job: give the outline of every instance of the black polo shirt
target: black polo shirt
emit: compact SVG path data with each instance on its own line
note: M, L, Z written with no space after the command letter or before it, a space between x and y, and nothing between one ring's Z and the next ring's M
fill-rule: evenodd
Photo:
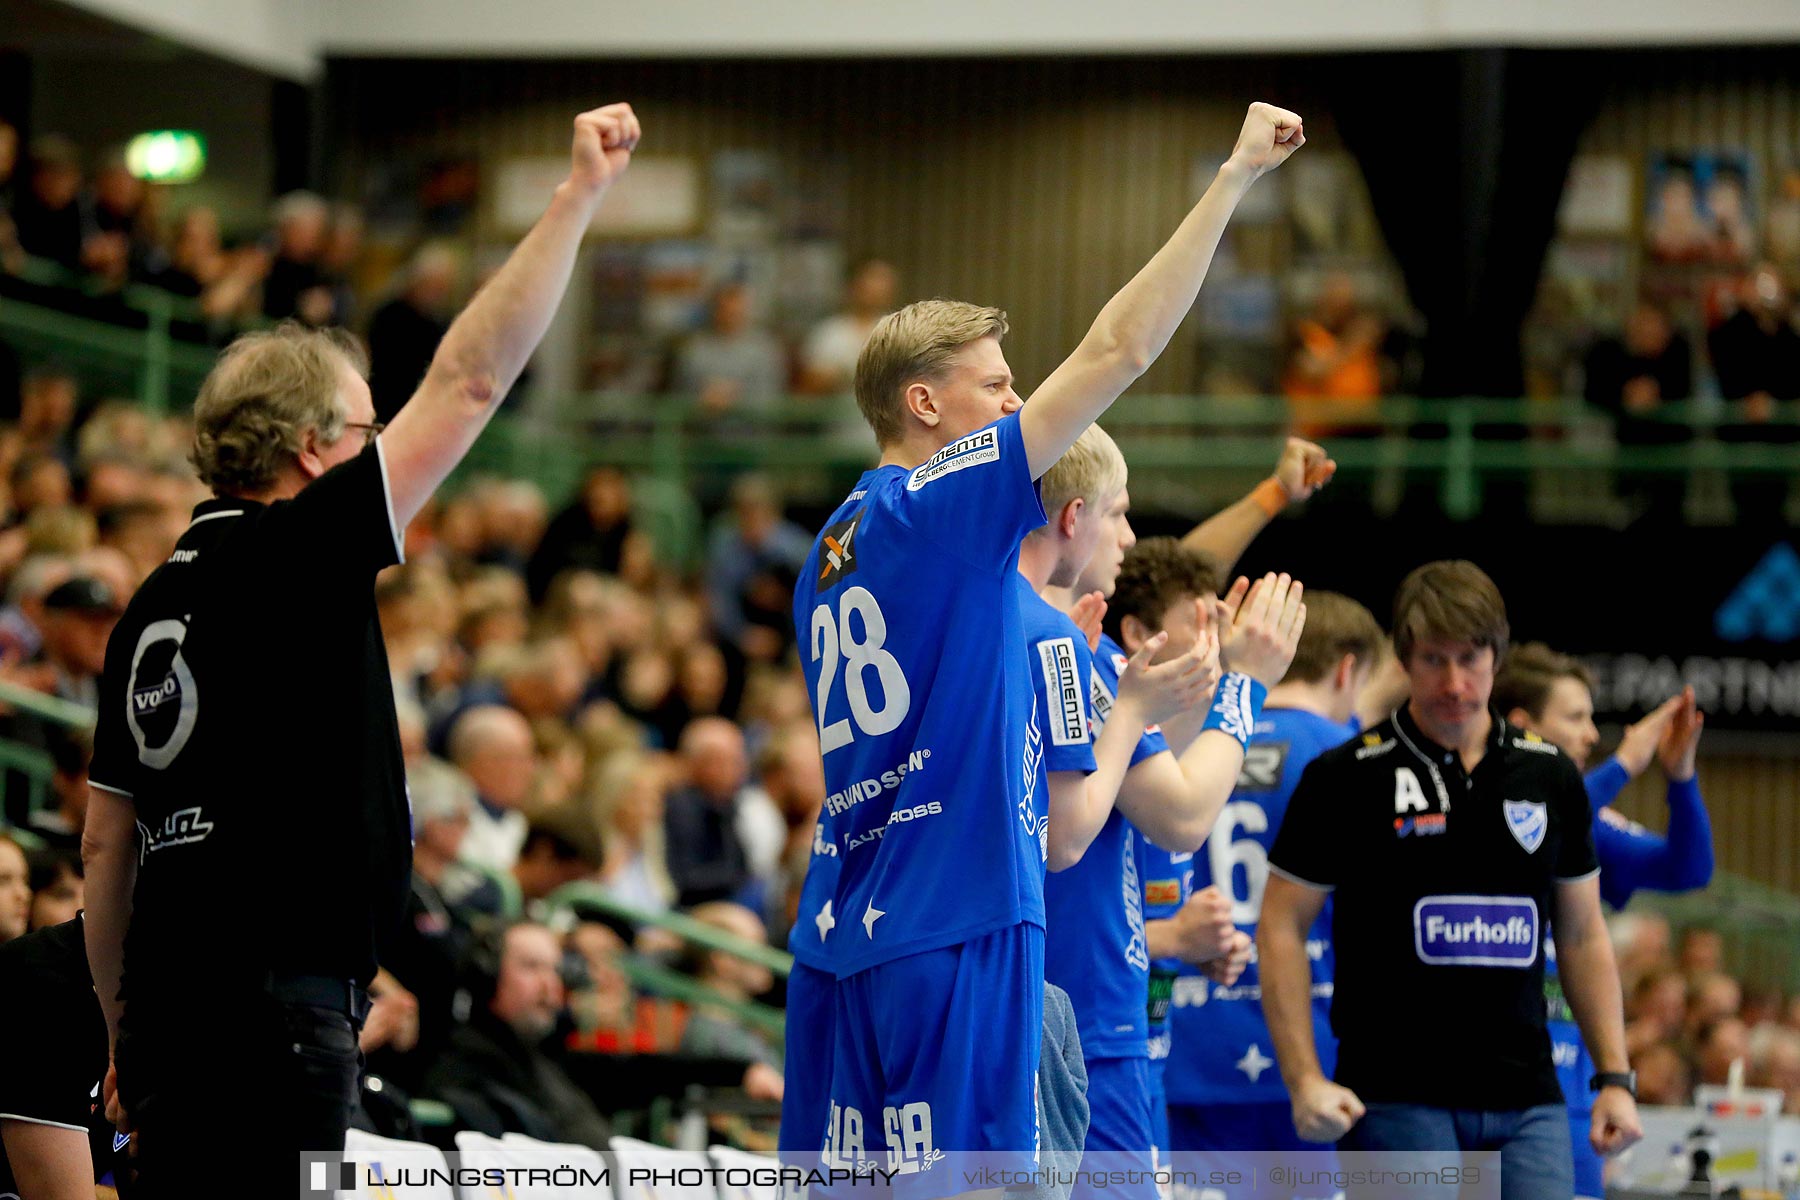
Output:
M136 810L141 858L125 952L124 993L128 1004L191 1004L199 988L253 985L270 971L368 981L405 908L411 865L410 819L389 669L373 600L373 578L402 555L380 443L310 484L294 499L267 504L223 498L202 503L168 562L151 574L124 612L108 644L90 780L93 786L128 797Z
M5 1046L4 1070L0 1070L0 1120L63 1128L82 1134L89 1141L97 1182L106 1182L124 1162L125 1143L105 1118L100 1087L108 1065L106 1026L87 963L81 917L43 929L0 946L0 1036ZM19 1189L3 1149L0 1145L0 1198L16 1193Z
M1554 746L1503 722L1496 713L1486 753L1472 773L1465 773L1459 756L1425 738L1404 707L1393 718L1312 762L1298 783L1269 857L1270 870L1305 886L1331 890L1336 967L1331 1020L1340 1044L1336 1079L1365 1100L1502 1111L1561 1101L1545 1025L1542 942L1554 910L1555 885L1597 873L1588 802L1579 772Z

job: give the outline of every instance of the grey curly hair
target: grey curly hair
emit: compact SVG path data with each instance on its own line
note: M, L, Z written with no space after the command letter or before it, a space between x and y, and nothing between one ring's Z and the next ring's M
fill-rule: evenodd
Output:
M194 407L195 440L190 458L202 482L219 495L251 495L270 488L285 463L302 451L306 430L315 430L323 444L334 444L345 432L346 411L338 399L341 365L349 365L359 376L367 376L368 361L361 344L343 330L313 330L290 320L270 330L241 335L226 348L200 388Z

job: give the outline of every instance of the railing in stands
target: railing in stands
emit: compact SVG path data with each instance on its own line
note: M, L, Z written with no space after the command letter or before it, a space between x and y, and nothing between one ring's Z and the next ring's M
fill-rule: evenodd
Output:
M553 498L566 495L589 465L614 465L639 476L638 502L664 556L685 565L698 549L700 513L694 496L717 500L730 474L750 468L777 475L794 498L827 501L874 458L873 447L846 398L794 399L765 412L711 420L684 396L533 395L500 418L476 446L462 473L497 472L533 479ZM1496 481L1529 479L1552 484L1590 476L1603 491L1611 472L1737 477L1794 473L1800 466L1800 432L1800 403L1779 404L1756 438L1743 437L1753 416L1742 403L1688 403L1660 409L1653 419L1685 429L1681 444L1619 446L1611 435L1611 417L1577 400L1423 400L1395 397L1348 416L1358 429L1328 441L1343 474L1434 485L1445 515L1461 519L1479 512L1485 487ZM1106 422L1134 467L1133 492L1143 507L1185 508L1195 496L1217 501L1268 469L1293 414L1283 398L1133 395L1113 408ZM80 361L157 413L185 409L216 350L175 336L178 323L224 333L201 319L193 301L134 285L106 297L131 318L127 325L20 299L0 297L0 336L39 356ZM32 282L49 281L55 269L29 271Z

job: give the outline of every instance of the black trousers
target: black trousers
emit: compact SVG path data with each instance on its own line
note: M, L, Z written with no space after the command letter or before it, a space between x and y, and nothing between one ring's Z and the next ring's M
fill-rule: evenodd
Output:
M362 1063L357 1041L361 1014L279 999L268 991L207 994L202 986L195 1006L140 1005L130 1000L116 1053L120 1093L136 1134L134 1200L170 1200L181 1198L306 1195L301 1152L341 1152L357 1099Z

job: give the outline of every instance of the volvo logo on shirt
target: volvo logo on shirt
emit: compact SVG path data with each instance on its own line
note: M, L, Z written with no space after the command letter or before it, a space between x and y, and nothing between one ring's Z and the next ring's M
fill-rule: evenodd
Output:
M1529 967L1535 964L1542 936L1535 900L1527 897L1463 895L1424 896L1415 905L1413 916L1416 956L1427 965Z
M195 680L181 652L188 626L181 620L168 619L151 622L140 635L132 660L127 691L127 724L137 746L139 761L146 766L160 771L170 766L185 746L194 729L197 716L198 696Z
M1545 838L1548 824L1547 808L1544 802L1507 800L1503 804L1503 811L1509 831L1528 854L1535 853Z

